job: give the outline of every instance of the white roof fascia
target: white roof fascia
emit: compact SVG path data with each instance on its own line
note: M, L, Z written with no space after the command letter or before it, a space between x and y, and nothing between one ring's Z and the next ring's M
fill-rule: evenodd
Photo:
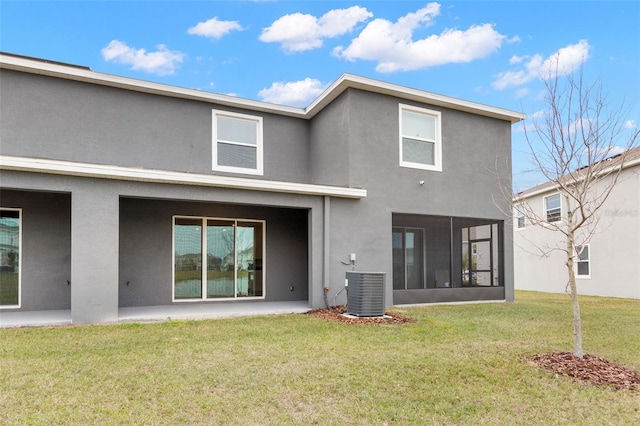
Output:
M306 108L299 108L279 105L197 90L95 72L87 68L5 54L0 54L0 68L4 68L14 70L97 84L148 93L214 103L222 105L295 117L310 119L347 89L354 88L397 97L422 103L449 108L508 121L513 124L524 119L525 114L436 94L350 74L344 74L327 88L321 95Z
M358 199L365 198L367 194L367 189L266 180L214 175L199 174L152 169L137 168L107 165L21 157L5 156L0 155L0 170L7 170L84 177L169 184L191 185L270 192L299 194L304 195L330 196L342 198Z
M348 88L354 88L376 93L388 95L418 102L472 113L508 121L514 123L521 121L525 118L525 114L513 111L472 102L411 88L354 75L348 73L343 75L330 86L306 109L308 115L312 117L316 114Z
M560 188L556 185L551 186L545 186L537 190L530 192L524 191L520 193L513 197L512 202L521 202L530 198L535 197L539 195L551 192L557 192Z

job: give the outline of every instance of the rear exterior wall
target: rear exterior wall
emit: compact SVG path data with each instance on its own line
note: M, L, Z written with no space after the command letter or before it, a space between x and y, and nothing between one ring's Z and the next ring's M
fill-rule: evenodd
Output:
M2 69L0 73L3 94L0 98L2 155L38 158L206 174L212 174L212 109L233 111L263 117L264 147L264 175L255 178L305 183L309 181L308 134L308 121L271 114L242 111L208 103L143 93L32 74L20 73Z
M511 148L511 123L504 121L425 104L412 103L396 98L358 90L350 89L314 118L312 134L326 134L319 124L325 122L323 115L330 117L323 126L332 126L336 116L349 118L339 126L344 129L340 138L321 140L326 144L335 144L320 159L314 157L313 170L321 171L327 168L339 168L331 174L348 177L348 186L367 188L367 197L358 201L331 199L331 275L331 286L338 289L344 282L345 271L352 268L345 264L350 253L357 253L356 270L385 272L387 281L386 301L392 301L392 214L396 213L504 220L510 230L510 220L502 213L510 211L509 200L502 196L503 192L498 179L508 186L511 180L510 156ZM399 104L410 104L442 112L442 172L413 169L399 166ZM506 300L513 300L513 281L512 232L504 232L504 277ZM312 139L311 152L319 150L319 139Z

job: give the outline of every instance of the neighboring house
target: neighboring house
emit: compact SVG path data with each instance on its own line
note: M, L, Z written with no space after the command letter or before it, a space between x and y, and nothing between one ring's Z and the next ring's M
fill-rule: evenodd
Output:
M585 234L577 234L576 274L578 294L640 299L640 148L634 148L627 156L617 184L600 210L600 217L595 233L585 241ZM568 292L568 280L565 254L557 250L549 252L549 247L566 247L565 237L559 232L551 230L543 224L534 225L525 216L523 202L548 222L565 221L568 213L561 195L552 183L548 182L518 194L515 199L514 238L514 268L516 289L558 293ZM604 179L594 188L596 192L611 181L609 177ZM609 160L614 164L618 160L614 157ZM541 250L548 253L542 257Z
M310 308L322 307L344 288L346 270L385 272L387 305L454 301L513 300L512 223L505 221L494 195L502 193L492 165L510 163L512 124L523 119L523 114L351 75L343 75L307 108L288 107L98 73L87 68L6 54L0 56L1 111L0 152L2 271L2 310L70 310L73 323L90 323L117 320L119 308L195 303L307 301ZM502 181L510 181L510 168L498 171Z

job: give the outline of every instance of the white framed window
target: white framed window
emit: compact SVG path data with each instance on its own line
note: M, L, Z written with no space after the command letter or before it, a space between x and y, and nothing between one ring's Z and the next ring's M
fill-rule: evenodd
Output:
M263 121L261 117L216 110L212 111L212 170L217 171L259 175L263 175Z
M21 291L22 225L21 221L22 215L21 209L7 208L2 208L0 211L0 308L20 308L21 304Z
M435 171L442 171L441 112L407 105L399 104L399 138L400 166Z
M561 220L561 197L559 193L548 196L544 198L545 214L545 220L548 222L555 222Z
M576 261L576 276L579 278L590 278L591 273L590 266L590 244L585 244L587 245L576 246L576 254L577 252Z
M265 295L264 281L265 247L265 234L266 222L257 220L180 216L173 217L173 301L232 300L263 299Z
M525 219L525 207L523 204L519 204L515 206L516 226L516 228L519 229L525 228L526 224Z

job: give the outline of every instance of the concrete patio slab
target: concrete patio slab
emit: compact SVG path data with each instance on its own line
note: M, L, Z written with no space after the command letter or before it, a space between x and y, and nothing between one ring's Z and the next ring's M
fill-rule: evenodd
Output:
M145 322L176 320L192 320L248 316L265 315L272 315L296 313L303 313L310 310L307 301L295 301L291 302L252 302L205 304L194 304L188 303L171 305L119 308L118 323ZM72 325L71 310L52 310L50 311L0 311L0 328Z

